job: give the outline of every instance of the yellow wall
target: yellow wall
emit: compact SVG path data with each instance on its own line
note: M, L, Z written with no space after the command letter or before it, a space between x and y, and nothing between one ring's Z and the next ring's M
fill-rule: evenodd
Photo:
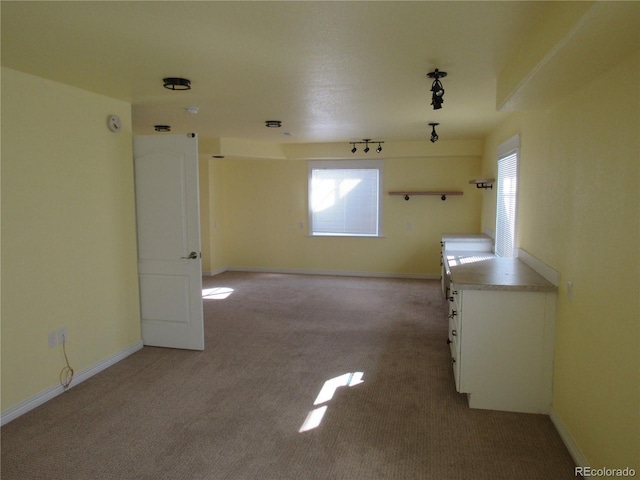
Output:
M211 201L212 223L211 236L219 239L210 246L214 260L210 269L237 268L282 269L321 272L396 274L412 276L439 276L440 237L443 232L479 232L482 192L467 182L480 173L481 156L441 156L417 158L388 158L384 160L383 238L308 237L307 190L307 164L306 160L260 159L227 159L210 161L210 190L216 198ZM408 202L399 196L387 196L386 191L407 190L461 190L464 196L451 196L444 202L437 196L414 196Z
M640 98L640 62L637 54L583 88L544 110L523 112L514 115L487 139L483 170L488 175L495 176L496 146L517 132L521 135L518 223L518 246L559 271L561 276L558 306L553 407L591 467L632 468L640 472L640 299L638 285L640 277L640 175L640 119L638 113ZM495 193L483 206L482 227L495 228ZM566 281L573 282L573 297L568 299Z
M68 338L67 351L72 367L79 372L138 342L140 337L131 129L131 106L126 103L2 67L2 272L2 412L58 384L60 372L64 365L61 347L48 348L48 332L67 326ZM118 114L123 122L123 131L116 134L107 130L106 121L108 114Z

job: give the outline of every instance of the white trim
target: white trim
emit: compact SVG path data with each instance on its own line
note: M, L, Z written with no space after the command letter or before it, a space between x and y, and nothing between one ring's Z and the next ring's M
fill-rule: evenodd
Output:
M229 269L226 267L221 267L223 268L219 268L212 271L204 272L201 274L204 276L215 276L219 274L223 273Z
M497 152L498 158L503 157L520 148L520 135L516 134L501 144L497 148Z
M559 287L560 280L560 276L558 272L552 268L522 249L517 249L516 256L522 261L554 285Z
M321 270L293 269L274 268L252 267L228 267L227 271L245 272L266 273L296 274L307 275L345 276L348 277L364 277L387 278L413 279L440 280L440 274L406 274L383 272L363 272L343 271Z
M11 421L43 404L59 395L65 391L62 385L57 385L44 391L37 395L26 400L2 413L0 420L0 424L3 426ZM104 359L74 376L71 388L113 365L143 348L143 342L140 341Z
M487 228L485 228L483 233L489 237L494 241L495 241L495 229Z
M551 405L550 409L549 416L553 424L574 461L577 467L590 467L585 457L573 439L573 438L557 413ZM589 477L593 479L597 477Z

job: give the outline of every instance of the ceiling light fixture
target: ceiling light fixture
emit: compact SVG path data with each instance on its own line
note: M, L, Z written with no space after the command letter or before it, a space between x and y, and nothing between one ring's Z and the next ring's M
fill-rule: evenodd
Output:
M155 125L154 128L156 132L169 132L171 131L171 127L168 125Z
M430 126L432 126L432 130L430 140L433 143L435 143L439 138L438 134L436 132L435 127L440 124L438 123L429 123Z
M363 141L355 142L349 142L350 145L353 145L353 148L351 149L351 153L356 153L357 149L356 145L361 144L365 144L365 148L363 149L364 153L369 153L370 149L368 145L370 143L378 143L378 147L376 148L376 152L379 153L383 150L382 149L381 144L386 142L382 141L377 141L370 139L363 139Z
M445 91L439 79L447 76L447 72L441 72L436 68L435 71L427 73L427 76L434 79L431 89L432 95L432 104L434 110L441 109L443 101L443 96Z
M182 78L174 77L168 77L163 79L163 84L164 88L171 90L191 90L191 84L190 80Z
M268 128L279 128L282 126L282 122L278 120L269 120L265 121L265 126Z

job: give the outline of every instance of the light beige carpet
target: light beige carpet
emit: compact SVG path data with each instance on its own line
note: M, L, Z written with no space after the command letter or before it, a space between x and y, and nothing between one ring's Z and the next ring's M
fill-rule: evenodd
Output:
M574 479L574 464L547 416L468 409L465 398L455 391L447 343L447 311L436 281L358 278L229 272L205 279L205 288L224 288L229 297L204 300L206 351L194 352L148 347L2 428L2 480L77 480L318 479L372 480L377 479L514 479L543 480ZM316 424L303 424L314 410Z

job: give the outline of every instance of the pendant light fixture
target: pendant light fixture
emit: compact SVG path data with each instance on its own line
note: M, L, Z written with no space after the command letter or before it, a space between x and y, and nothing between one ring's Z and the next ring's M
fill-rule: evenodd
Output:
M447 76L447 72L441 72L436 68L434 72L430 72L426 75L430 78L434 79L431 89L432 95L432 105L434 110L441 109L443 101L443 96L445 91L439 78L443 78Z
M439 138L438 134L436 132L435 127L440 124L438 123L429 123L430 126L432 126L432 130L430 140L433 143L435 143Z

